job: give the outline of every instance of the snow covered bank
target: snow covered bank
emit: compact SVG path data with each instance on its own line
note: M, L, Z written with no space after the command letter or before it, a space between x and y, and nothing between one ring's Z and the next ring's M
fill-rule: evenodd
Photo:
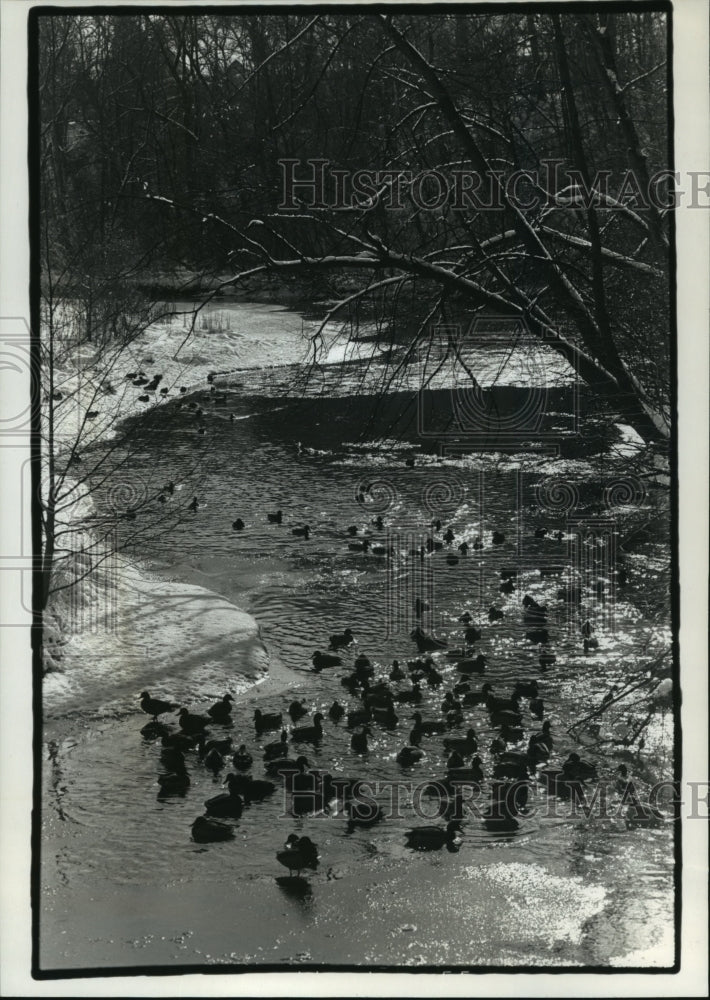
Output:
M90 446L108 450L120 421L180 396L180 389L205 388L209 372L270 363L304 352L301 317L279 306L244 306L234 314L234 330L221 313L190 331L190 321L181 316L155 323L130 344L98 351L90 343L66 354L55 370L52 418L56 453L76 456L55 487L57 498L57 533L64 549L55 561L52 599L44 622L45 700L48 713L71 711L76 706L104 706L107 698L112 707L150 682L159 694L161 676L184 677L183 690L162 692L172 697L199 699L201 691L228 690L235 695L266 675L268 660L255 620L225 599L200 587L164 581L110 551L110 542L98 543L87 526L95 513L81 452ZM157 391L133 384L139 372L161 377ZM199 682L187 682L188 673L199 665ZM49 398L44 401L46 422L49 417ZM100 468L95 452L90 464Z
M99 714L135 707L136 698L142 688L149 686L152 694L195 703L227 690L238 695L263 678L268 670L268 656L255 620L223 598L201 587L158 579L120 557L110 570L100 570L85 595L83 606L73 616L74 633L67 638L63 656L64 670L47 674L44 684L45 708L50 717L90 706Z

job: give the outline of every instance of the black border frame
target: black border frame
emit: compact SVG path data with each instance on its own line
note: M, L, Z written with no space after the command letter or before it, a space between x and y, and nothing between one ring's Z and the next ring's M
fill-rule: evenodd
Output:
M41 841L41 784L43 744L41 575L39 565L42 544L39 496L42 458L39 378L31 381L31 458L33 574L31 644L32 651L33 769L30 889L32 937L31 977L37 981L139 976L222 975L276 973L306 973L475 974L535 975L546 974L656 975L681 972L682 870L682 820L679 809L674 825L674 965L663 967L572 966L414 966L309 964L122 966L44 970L39 966ZM39 127L40 115L38 79L39 51L39 19L53 16L92 15L130 16L148 10L159 15L238 13L270 14L297 13L305 8L318 14L364 9L373 14L391 12L411 13L510 13L523 10L534 12L588 13L599 10L621 13L653 11L666 13L666 84L668 100L668 169L675 172L673 49L673 0L533 0L523 3L488 0L473 2L371 3L303 3L210 4L206 6L145 4L79 7L42 5L29 8L27 18L28 67L27 72L30 277L30 356L32 371L39 372L40 284L40 212ZM674 738L674 781L679 788L682 774L682 741L679 632L680 628L679 503L678 446L678 348L676 215L671 214L669 233L669 276L671 395L672 431L668 449L672 482L670 513L671 555L671 582L670 605L672 634Z

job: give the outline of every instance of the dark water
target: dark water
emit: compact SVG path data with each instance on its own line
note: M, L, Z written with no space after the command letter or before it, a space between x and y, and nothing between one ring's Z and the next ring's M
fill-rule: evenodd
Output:
M547 390L543 415L530 389L501 388L484 399L489 447L462 455L455 396L445 389L430 391L420 402L401 390L376 408L373 395L352 394L363 375L357 363L322 370L319 386L305 401L292 395L293 368L218 378L218 394L205 391L190 397L204 412L170 405L131 426L120 487L97 489L98 517L113 522L129 553L168 579L196 582L229 598L256 618L271 656L297 677L282 694L254 695L236 706L228 733L255 753L254 775L261 776L260 747L278 734L254 737L253 706L283 711L296 696L314 713L337 701L356 708L339 681L345 668L314 673L310 660L314 650L327 648L329 634L351 627L358 644L344 655L345 665L364 652L385 676L393 659L415 659L413 601L418 596L428 601L422 624L456 646L463 640L459 616L467 609L484 633L476 649L488 658L485 678L502 697L518 679L537 678L555 737L554 761L580 749L610 782L619 759L619 741L632 725L626 710L605 717L602 730L571 726L594 708L640 656L650 656L667 641L667 623L644 615L651 597L663 609L664 515L658 497L633 493L624 459L615 458L590 412L577 408L582 435L574 433L575 396L568 385ZM562 903L539 891L562 925L579 926L553 953L500 938L454 955L453 964L604 963L611 955L642 950L644 923L666 930L672 921L672 840L670 829L628 830L619 818L574 816L565 802L549 815L547 794L535 785L529 814L511 836L492 835L474 816L466 821L460 852L414 855L405 847L403 830L434 815L437 800L413 792L419 782L444 777L446 756L439 736L424 739L425 761L409 770L394 761L411 728L411 706L401 705L394 730L373 723L368 755L354 754L345 724L326 721L323 742L305 751L313 765L339 775L402 783L400 815L371 830L348 831L344 817L285 820L281 794L249 808L236 825L237 843L199 847L189 840L190 823L222 782L190 759L191 785L185 797L156 798L159 744L139 734L146 718L135 711L138 690L129 697L103 690L103 714L88 710L54 722L58 740L48 746L46 839L55 852L46 876L50 922L61 915L63 889L105 892L112 886L213 886L219 913L225 885L256 884L269 899L274 892L275 853L293 828L309 832L319 844L323 862L312 883L343 894L335 947L323 961L338 962L357 939L350 961L427 962L431 955L383 944L355 915L362 902L348 880L396 879L411 866L441 866L453 887L468 865L526 865L535 885L560 878ZM224 691L201 685L199 665L190 678L162 673L156 685L146 662L146 686L199 710ZM548 607L549 648L558 656L555 666L541 673L538 646L526 639L521 601L526 594ZM456 736L476 728L485 775L490 775L492 729L485 709L472 708ZM439 715L444 693L459 677L447 658L436 655L445 682L439 690L424 688L423 716ZM420 559L419 550L437 518L456 535L453 544ZM349 551L348 525L392 552L386 556ZM437 921L430 898L413 890L412 923L425 927ZM663 777L670 771L667 742L645 771ZM171 951L172 961L204 961L204 953L183 943ZM590 620L600 648L585 655L580 628ZM582 586L579 608L558 598L560 587ZM245 952L214 949L209 961L246 961ZM515 592L500 593L501 570L518 570ZM504 451L512 421L522 440L512 456ZM618 922L616 936L596 925L602 911ZM134 963L151 962L151 944L136 947ZM48 952L59 965L70 960L55 941ZM177 487L162 505L155 497L170 479ZM628 541L637 525L645 526L645 539L634 547ZM541 723L525 712L525 740ZM284 511L282 525L268 524L267 512ZM614 571L624 565L630 581L621 588ZM504 611L502 621L488 622L492 604ZM308 524L309 540L292 535L292 528ZM137 520L124 519L127 507L138 508ZM231 529L237 516L246 523L242 532ZM201 503L195 513L187 509L193 495ZM464 557L456 549L464 540L471 546Z

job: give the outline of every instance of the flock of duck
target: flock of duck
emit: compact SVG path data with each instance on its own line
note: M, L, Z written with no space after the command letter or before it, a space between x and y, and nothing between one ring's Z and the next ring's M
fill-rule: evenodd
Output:
M445 769L438 777L426 775L425 793L439 797L439 824L422 824L405 831L405 845L416 850L460 849L464 806L486 786L489 798L477 814L485 830L506 835L515 831L528 811L529 792L536 783L550 795L568 799L584 793L584 786L599 779L596 765L573 751L558 763L553 762L554 736L539 678L519 678L508 691L499 694L490 681L477 685L487 669L487 658L475 649L483 630L466 611L460 617L461 645L455 648L418 625L410 632L418 655L396 661L382 673L364 653L355 654L356 637L351 627L329 636L327 650L314 650L311 661L314 672L338 670L345 697L314 713L299 700L278 711L253 710L254 742L233 747L232 736L213 736L212 726L231 727L233 699L228 692L201 714L143 691L139 706L152 720L142 732L160 739L159 796L186 793L191 783L187 755L216 776L231 764L221 792L204 801L204 812L191 823L192 840L200 844L234 838L234 822L247 810L281 791L290 817L343 814L349 830L384 823L388 817L372 796L366 778L342 776L313 765L304 751L318 755L325 735L343 741L353 754L367 760L374 727L392 732L410 728L396 755L397 765L413 774L431 755L444 753ZM526 593L521 603L525 640L538 646L540 675L555 665L556 655L549 648L548 609ZM318 867L318 847L307 837L292 833L276 853L276 861L293 874ZM660 818L643 812L624 764L617 769L616 790L638 808L626 825L652 825ZM583 623L579 636L586 653L598 645L590 622ZM514 593L517 581L516 571L502 572L501 592ZM176 712L177 729L170 730L158 717ZM418 598L413 608L420 622L427 605ZM489 608L489 623L504 617L501 608ZM282 524L282 511L267 515L271 523ZM258 754L264 776L253 776Z

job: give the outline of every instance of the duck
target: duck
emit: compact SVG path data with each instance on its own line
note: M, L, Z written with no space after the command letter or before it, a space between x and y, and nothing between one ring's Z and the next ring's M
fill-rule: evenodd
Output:
M467 611L466 611L459 616L458 621L465 625L470 624L473 620L472 615Z
M512 579L508 579L503 581L499 586L499 592L506 594L512 594L515 590L515 583Z
M412 766L421 760L425 754L419 747L408 745L404 745L399 751L396 756L397 763L406 767Z
M183 751L193 749L196 743L196 736L183 733L172 733L164 735L161 739L162 746L168 748L174 748Z
M482 550L484 547L484 545L480 537L481 536L476 536L472 544L474 550Z
M464 541L458 547L458 551L462 556L466 556L468 552L469 548L468 543Z
M264 731L277 729L282 727L283 718L282 713L263 713L258 707L254 712L254 720L255 728L258 734Z
M580 757L576 752L571 752L562 766L564 777L570 780L580 781L584 781L597 778L597 770L594 764Z
M208 717L194 713L190 713L187 708L182 707L178 713L178 717L181 730L189 734L196 734L205 730L212 720Z
M367 753L369 749L367 737L371 734L368 726L364 725L365 726L359 726L353 733L351 739L351 748L355 753L362 754Z
M456 670L461 674L465 675L480 674L485 673L486 667L486 659L482 654L478 654L475 658L469 658L458 661L455 665Z
M415 723L415 728L425 735L431 735L445 732L448 727L446 722L442 720L428 719L424 720L419 710L411 716Z
M452 691L447 691L440 707L443 714L452 711L461 710L462 706L461 702L457 699Z
M311 659L312 659L313 668L319 671L328 668L340 665L342 664L342 658L338 656L317 650L313 654Z
M515 692L508 698L500 698L493 694L492 688L488 686L485 703L488 710L491 715L507 712L513 713L519 722L521 718L520 713L520 696Z
M530 700L528 708L531 714L538 720L542 720L545 712L544 701L539 697Z
M399 721L392 703L390 703L385 707L381 707L373 706L370 710L372 720L388 728L392 728L396 727Z
M507 782L494 782L492 786L492 798L491 805L483 812L483 822L485 827L492 832L512 832L520 827L516 817L524 810L528 799L529 787L526 781L520 782L516 781L513 785Z
M375 545L370 547L372 554L378 557L390 556L394 555L395 551L393 544L387 547L379 545Z
M498 756L494 765L493 774L493 779L508 779L519 782L526 781L529 779L530 763L527 754L517 751L513 751L505 750Z
M329 718L336 723L342 719L345 714L345 708L336 701L333 702L328 711Z
M488 697L492 692L492 687L489 683L485 683L479 691L466 691L463 695L463 705L468 707L487 704Z
M406 679L406 674L400 665L398 660L393 660L392 666L389 673L390 680L395 681L400 681Z
M425 672L426 682L429 687L436 688L440 687L443 683L444 678L442 674L431 665Z
M415 459L412 457L408 457L405 461L405 466L411 468L415 467Z
M383 809L376 804L374 800L367 798L363 800L349 801L345 803L344 810L348 820L348 831L358 827L368 828L383 820L385 815Z
M299 537L302 537L306 540L308 540L310 533L310 528L307 524L303 527L293 528L292 530L292 534Z
M358 526L356 525L350 525L346 530L347 534L351 536L352 537L356 536L358 531Z
M456 846L461 840L461 820L451 820L444 826L426 825L413 828L405 832L405 837L407 846L416 850L440 850L444 845Z
M478 747L478 743L475 732L473 728L469 728L465 737L448 737L443 740L443 746L446 752L451 752L455 751L466 756L476 753Z
M525 635L525 639L530 642L540 645L541 644L547 644L549 641L549 631L545 628L537 628L526 631Z
M455 535L451 527L448 527L446 531L443 536L443 540L448 544L450 544L454 541Z
M157 723L158 715L176 711L181 707L171 702L151 697L147 690L141 693L140 700L140 706L143 711L151 716Z
M166 768L167 772L180 772L185 768L186 764L183 751L176 748L163 746L161 750L160 755L160 762Z
M281 524L283 518L283 514L281 510L276 511L278 512L272 513L267 513L267 519L268 523Z
M244 807L244 801L234 787L233 783L229 781L230 774L226 783L229 791L220 793L205 801L205 810L207 815L214 816L234 818L239 818L242 814Z
M544 538L547 534L549 530L545 527L541 527L536 529L534 533L534 537L539 538Z
M482 634L481 629L476 626L469 625L464 632L464 642L468 645L472 645L481 640Z
M374 525L377 530L384 530L384 523L381 515L379 515L370 522Z
M276 759L282 756L288 756L288 733L284 728L281 733L280 739L264 746L263 751L264 760L271 760Z
M347 627L341 634L334 634L329 637L329 645L331 649L345 648L353 644L355 640L352 629Z
M372 717L370 709L366 704L361 708L352 710L347 713L347 725L349 729L357 728L368 724ZM350 691L352 695L355 693L354 689Z
M551 666L555 665L557 657L553 652L545 652L541 650L538 660L541 672L544 672Z
M290 876L295 870L298 876L304 868L316 869L319 860L318 847L306 836L300 837L296 834L289 834L283 849L276 854L277 861L289 870Z
M364 538L364 539L360 541L352 542L348 543L348 550L355 552L367 552L370 547L370 542L368 538Z
M497 545L505 543L505 535L501 532L495 529L492 533L491 539L492 543Z
M547 610L546 606L541 605L534 600L530 595L525 595L522 603L524 608L523 619L526 624L537 625L544 625L547 620Z
M465 765L457 768L449 768L447 776L447 781L451 783L472 783L479 784L483 782L484 778L481 756L475 755L468 766Z
M191 502L188 507L191 511L196 512L199 506L199 502L197 497L195 496Z
M241 518L237 518L233 523L232 521L232 526L233 530L239 531L243 530L245 526L245 522Z
M261 801L274 793L277 785L270 781L262 779L255 779L248 775L230 773L225 780L231 794L238 794L243 800L245 805Z
M245 744L241 744L232 757L232 763L236 770L243 771L247 771L253 766L253 757L247 750Z
M266 772L270 775L276 775L286 779L292 778L295 774L300 773L310 767L310 763L305 756L300 756L294 759L284 756L284 757L267 761L264 766Z
M228 721L231 717L231 704L234 700L230 693L226 693L221 700L218 701L207 710L212 719L217 722Z
M536 698L539 694L539 690L538 683L536 679L522 681L520 680L515 683L513 697L521 697Z
M234 831L231 826L216 819L213 819L207 816L200 816L195 819L191 827L191 835L193 840L197 843L201 843L220 842L230 840L234 838Z
M393 696L395 701L399 703L411 703L415 704L421 702L423 697L420 685L418 681L414 681L411 688L398 692Z
M471 646L466 645L454 648L446 651L445 656L446 660L460 660L470 658L475 653L475 649Z
M544 761L548 760L554 745L553 738L551 734L551 722L548 720L543 723L541 731L531 734L528 743L528 756L533 762Z
M190 784L190 778L183 761L182 767L179 764L176 770L158 776L157 782L160 786L159 795L170 795L172 794L183 795Z
M224 756L214 747L200 754L200 758L205 767L216 775L217 771L221 770L225 764Z
M511 730L517 733L518 729L522 724L522 718L519 712L512 709L495 709L489 711L489 718L493 726L509 733L509 735L504 735L505 738L515 742L522 737L517 735L513 736Z
M446 648L448 644L445 640L436 638L427 634L418 626L410 632L410 637L415 640L419 652L435 651L441 649Z
M447 772L451 770L463 767L465 762L463 756L458 750L454 750L448 758L446 764Z
M293 723L309 714L308 710L303 705L300 701L294 700L289 706L288 713Z
M505 617L503 611L495 606L491 606L489 609L488 616L490 622L493 622L501 620Z
M323 717L322 713L318 712L313 716L313 725L296 728L291 731L291 740L297 742L306 742L317 743L321 741L323 736L323 730L322 725Z

